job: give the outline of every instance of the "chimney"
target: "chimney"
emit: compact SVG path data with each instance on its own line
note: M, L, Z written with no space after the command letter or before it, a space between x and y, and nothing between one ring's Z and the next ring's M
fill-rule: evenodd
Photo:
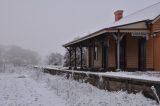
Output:
M114 12L115 16L115 21L118 21L123 18L123 10L118 10Z

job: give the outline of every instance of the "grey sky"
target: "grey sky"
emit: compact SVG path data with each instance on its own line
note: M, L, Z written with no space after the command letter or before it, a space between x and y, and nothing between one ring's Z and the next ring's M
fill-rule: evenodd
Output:
M62 44L66 43L74 39L75 37L80 36L80 37L97 30L93 30L106 24L114 21L114 14L113 14L115 10L120 9L124 10L124 16L155 3L160 2L160 0L0 0L0 44L9 45L18 45L24 48L31 49L36 51L40 54L44 56L49 54L52 52L59 52L63 54L65 50L62 46Z

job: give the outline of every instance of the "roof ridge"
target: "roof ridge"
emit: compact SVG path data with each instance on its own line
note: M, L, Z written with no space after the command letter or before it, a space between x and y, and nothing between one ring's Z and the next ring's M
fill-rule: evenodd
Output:
M160 2L158 2L156 3L151 5L139 10L128 15L123 17L122 19L126 18L140 12L152 7L156 5L160 4Z

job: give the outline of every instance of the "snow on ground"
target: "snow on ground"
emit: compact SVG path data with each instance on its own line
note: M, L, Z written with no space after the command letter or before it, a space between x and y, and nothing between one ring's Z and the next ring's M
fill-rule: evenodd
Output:
M49 74L44 73L40 70L37 70L25 68L15 68L8 71L10 72L0 73L0 85L1 83L0 92L0 106L64 106L68 104L70 106L158 106L155 101L149 99L144 97L141 93L133 94L129 94L126 92L121 91L115 92L110 92L103 90L101 90L87 83L82 83L75 81L70 78L69 80L62 76L53 76Z
M40 80L46 81L48 87L49 87L56 90L58 95L62 96L70 105L75 106L157 106L156 102L144 97L141 93L133 94L129 94L126 92L121 91L117 92L109 92L104 90L100 90L97 88L87 83L82 83L75 81L71 79L67 80L63 77L57 76L52 76L48 74L45 74L41 75L37 75L40 77L37 79L42 79ZM52 68L54 68L53 66Z
M49 91L48 89L43 86L39 84L34 80L32 78L25 74L15 73L0 73L0 106L67 106L65 101L63 100L53 92Z

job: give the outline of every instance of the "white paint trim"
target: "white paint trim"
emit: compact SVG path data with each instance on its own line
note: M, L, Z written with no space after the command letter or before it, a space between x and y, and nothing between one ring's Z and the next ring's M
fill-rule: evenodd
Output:
M121 28L129 28L127 29L132 28L137 28L135 29L142 28L146 28L147 30L147 27L146 22L137 22L139 23L134 23L130 24L117 27L115 27L120 29Z
M160 30L157 30L152 33L159 33L160 31Z

